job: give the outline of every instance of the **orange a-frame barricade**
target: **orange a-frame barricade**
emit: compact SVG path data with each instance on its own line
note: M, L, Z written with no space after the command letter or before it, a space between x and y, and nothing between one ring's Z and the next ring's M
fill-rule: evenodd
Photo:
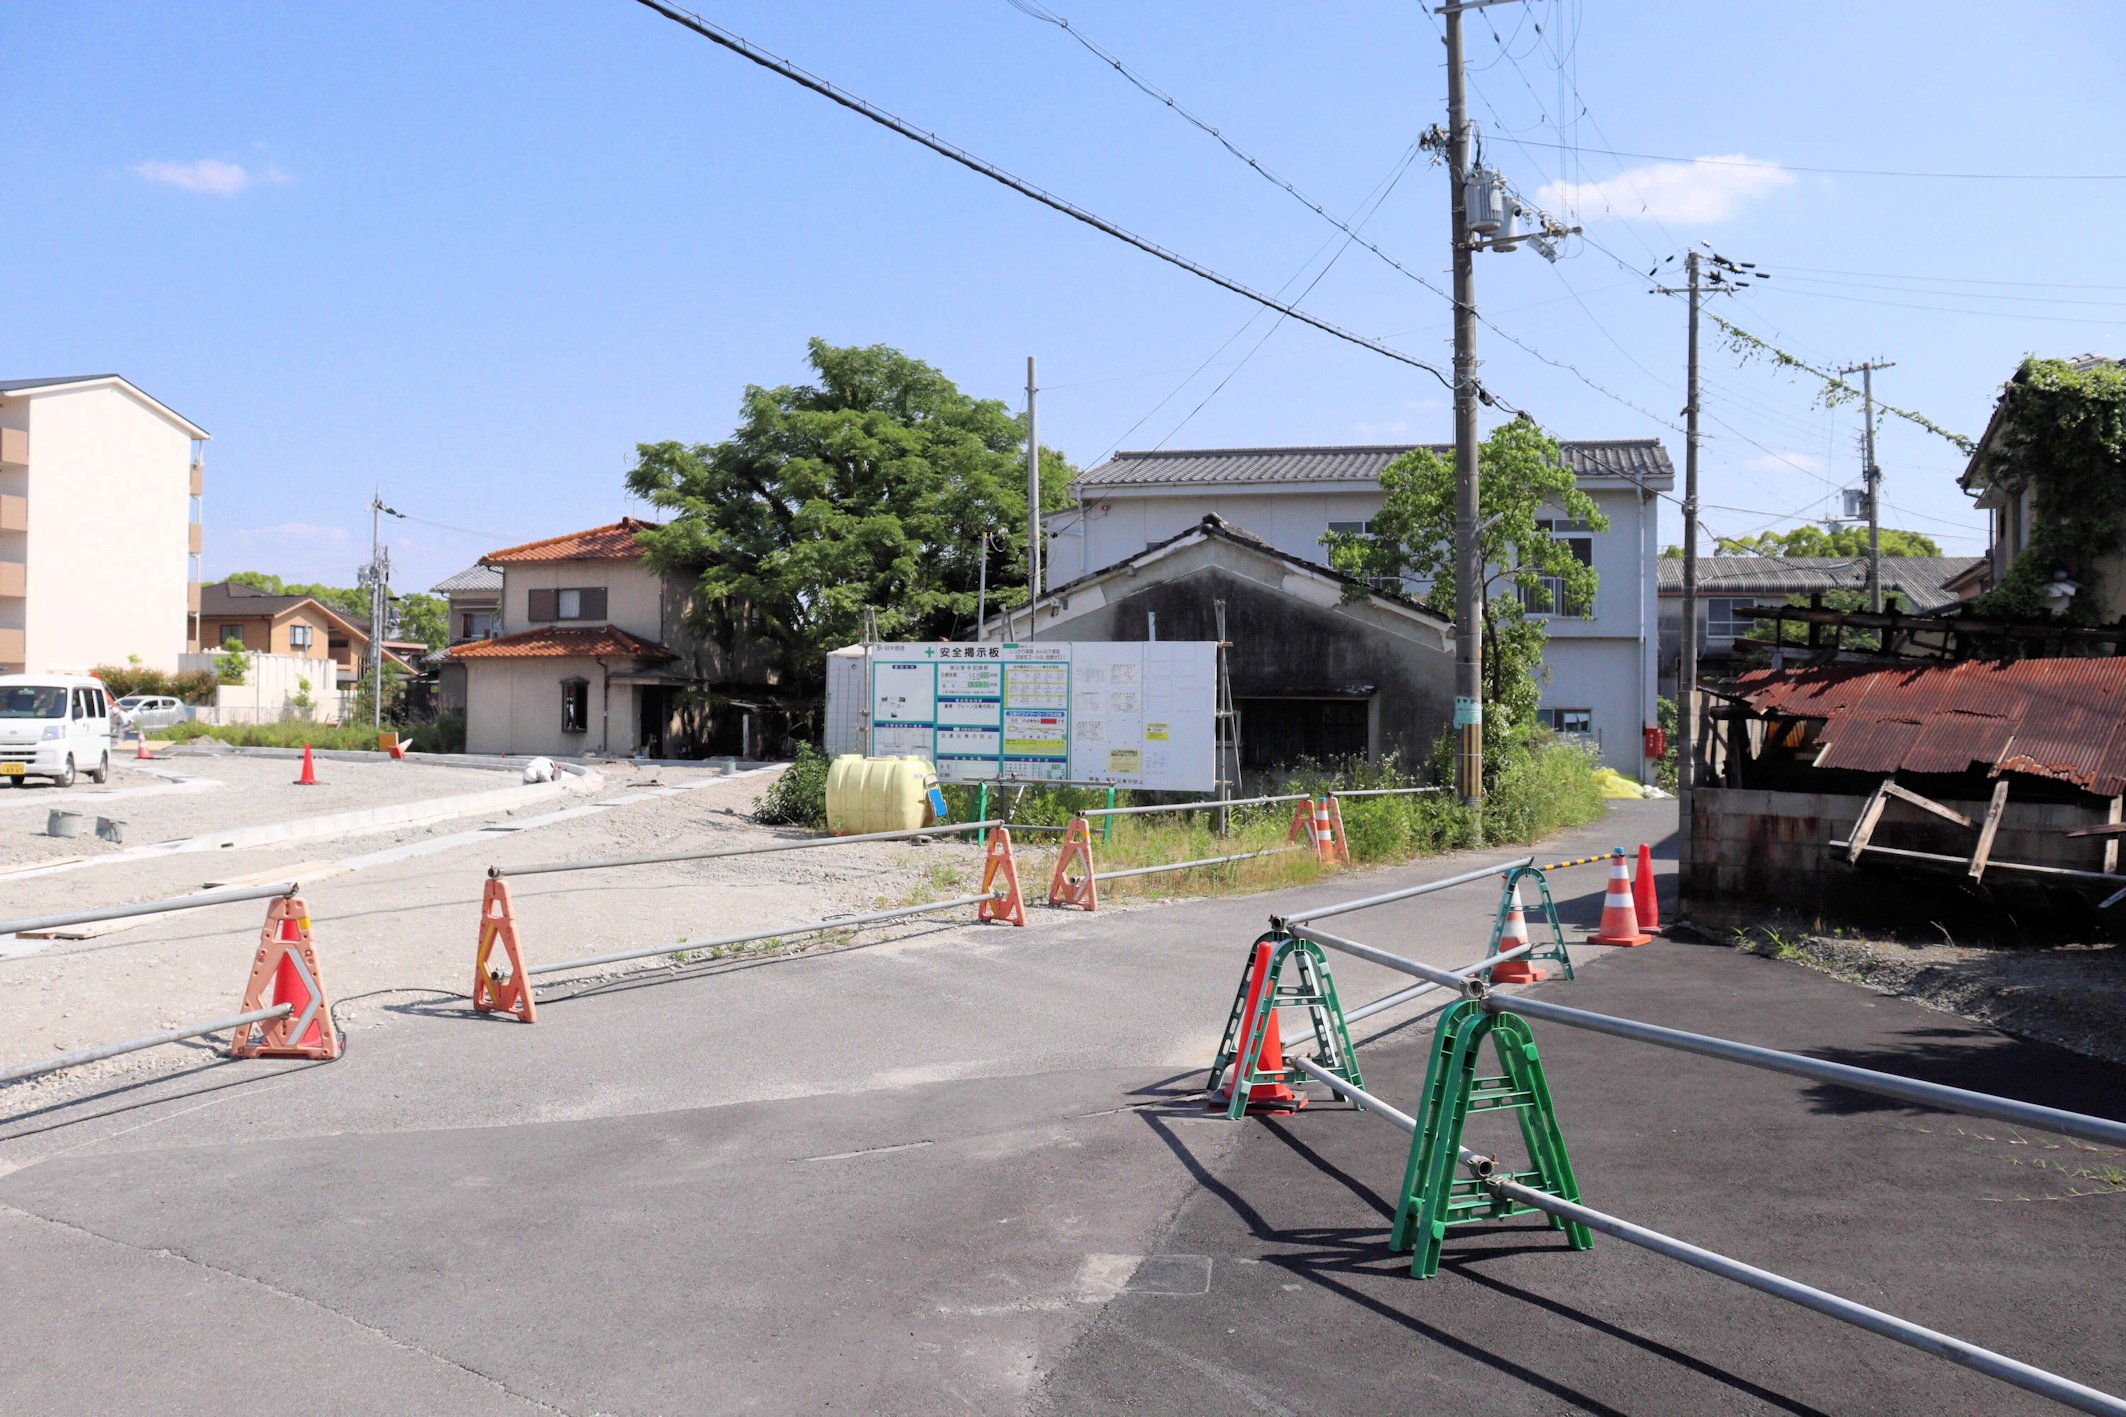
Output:
M299 896L277 897L270 903L240 1011L248 1013L286 1003L291 1012L261 1024L242 1024L232 1035L229 1052L231 1058L294 1057L329 1060L340 1057L343 1045L335 1025L316 954L307 906Z
M1295 807L1292 821L1288 829L1287 844L1308 843L1319 853L1319 837L1314 818L1314 806L1313 799L1301 799Z
M1072 818L1053 874L1048 904L1052 906L1070 906L1092 911L1097 909L1098 897L1089 823L1085 817ZM1070 873L1074 865L1081 874L1074 880Z
M508 887L504 880L490 876L483 894L472 998L476 1012L508 1012L527 1024L536 1022L536 1003L522 959L519 937ZM508 974L498 976L491 964L492 951L499 942L507 954Z
M994 896L982 902L978 910L978 919L984 922L1000 922L1022 927L1026 925L1025 909L1008 828L1000 825L992 829L988 840L981 890L985 895L995 890L1000 876L1007 888L1001 900Z

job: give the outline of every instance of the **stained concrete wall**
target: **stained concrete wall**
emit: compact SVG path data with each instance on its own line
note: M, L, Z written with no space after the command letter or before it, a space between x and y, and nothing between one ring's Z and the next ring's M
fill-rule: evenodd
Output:
M2124 924L2089 908L2104 894L2095 883L2058 882L1993 868L1976 884L1960 868L1867 855L1855 866L1828 843L1847 839L1868 798L1864 795L1699 787L1694 796L1693 860L1682 884L1685 910L1694 923L1717 927L1748 925L1772 911L1876 924L1967 939L1975 928L1990 932L2053 929L2116 931ZM2064 832L2105 821L2104 809L2096 804L2017 802L2012 792L1989 858L2097 871L2104 869L2101 839L2069 839ZM1871 839L1871 844L1969 858L1978 833L1892 798ZM1988 800L1935 798L1976 821L1983 819Z

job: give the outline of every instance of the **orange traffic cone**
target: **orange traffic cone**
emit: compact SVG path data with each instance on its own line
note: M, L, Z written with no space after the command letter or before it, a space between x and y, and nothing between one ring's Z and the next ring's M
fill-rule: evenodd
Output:
M305 742L300 774L293 785L320 785L316 776L311 745Z
M1332 793L1325 796L1327 823L1333 846L1334 859L1344 865L1351 865L1348 840L1345 830L1338 798Z
M1008 828L1000 825L992 829L987 846L981 890L985 895L996 889L1000 876L1004 884L1002 898L992 895L981 903L977 918L984 922L1002 922L1022 927L1026 925L1025 911Z
M1072 819L1053 873L1048 903L1052 906L1074 906L1090 911L1097 910L1098 895L1088 819L1081 816ZM1074 866L1080 873L1075 879L1070 873Z
M1612 868L1605 895L1601 922L1597 932L1590 939L1588 943L1621 946L1639 946L1650 942L1652 937L1640 931L1633 900L1631 883L1624 853L1620 846L1612 854Z
M145 732L141 731L137 735L135 760L146 760L151 761L156 759L156 755L150 751Z
M1511 888L1508 910L1498 943L1498 953L1505 953L1530 943L1521 897L1519 880L1515 879ZM1490 970L1490 981L1495 984L1521 984L1537 982L1548 977L1548 972L1529 963L1525 956L1501 962Z
M508 1012L527 1024L536 1022L536 1007L530 980L523 963L512 903L505 880L490 876L483 894L472 1000L476 1013ZM489 965L495 944L503 945L508 965L508 975L498 975Z
M1263 991L1268 987L1273 947L1268 941L1259 941L1256 947L1251 977L1241 1025L1240 1054L1234 1059L1232 1075L1222 1091L1229 1105L1233 1089L1248 1070L1245 1059L1246 1034L1261 1005ZM1255 1084L1249 1091L1248 1109L1281 1112L1295 1111L1308 1105L1306 1097L1280 1080ZM1277 1009L1271 1007L1265 1024L1256 1066L1259 1070L1283 1073L1285 1064Z
M231 1037L231 1058L270 1057L297 1057L326 1060L339 1058L343 1045L336 1029L313 942L307 906L299 896L285 896L271 901L240 1010L247 1014L282 1003L291 1006L288 1014L265 1022L242 1024Z
M1640 843L1633 881L1633 893L1636 922L1640 929L1657 934L1661 928L1657 893L1650 844Z

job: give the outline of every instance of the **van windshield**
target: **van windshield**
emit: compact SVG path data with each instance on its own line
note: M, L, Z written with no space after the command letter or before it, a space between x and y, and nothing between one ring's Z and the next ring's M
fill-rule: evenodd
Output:
M0 687L0 719L63 719L66 715L68 689L56 686L13 685Z

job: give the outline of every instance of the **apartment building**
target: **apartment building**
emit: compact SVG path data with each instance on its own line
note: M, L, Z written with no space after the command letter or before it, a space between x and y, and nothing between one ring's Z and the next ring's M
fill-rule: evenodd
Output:
M135 657L145 666L174 671L194 632L199 603L205 431L115 373L54 378L0 379L0 672L84 672L100 664L123 664Z
M1207 513L1289 556L1319 565L1328 557L1321 538L1330 531L1363 532L1384 501L1379 474L1410 445L1369 445L1121 452L1076 479L1077 508L1051 517L1047 582L1056 587L1126 561L1200 523ZM1674 487L1673 463L1658 439L1564 441L1561 453L1610 525L1603 533L1556 516L1549 529L1601 578L1591 615L1567 615L1556 588L1530 598L1528 609L1550 621L1542 715L1551 728L1596 744L1605 763L1630 777L1651 780L1644 730L1656 725L1658 494ZM1422 597L1426 587L1408 579L1382 589Z

